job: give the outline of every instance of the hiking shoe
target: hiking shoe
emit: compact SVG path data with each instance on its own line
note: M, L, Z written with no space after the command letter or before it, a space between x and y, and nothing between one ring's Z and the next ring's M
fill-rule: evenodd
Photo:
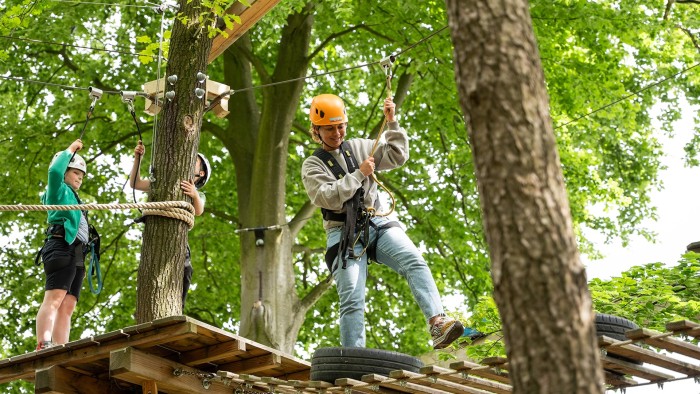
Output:
M42 341L37 344L36 351L38 351L43 350L48 348L53 347L53 345L51 341Z
M465 327L464 330L463 334L461 336L469 339L472 341L474 341L478 339L483 338L487 336L486 334L479 331L478 330L467 327Z
M430 332L432 337L434 349L442 349L448 346L462 335L464 331L464 328L461 322L449 317L445 316L438 318L437 322L430 327Z

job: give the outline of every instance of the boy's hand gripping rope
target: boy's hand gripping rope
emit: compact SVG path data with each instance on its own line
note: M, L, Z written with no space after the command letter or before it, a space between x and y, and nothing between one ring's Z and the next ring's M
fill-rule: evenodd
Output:
M396 202L395 198L389 189L381 183L373 172L370 176L376 184L387 192L391 200L391 208L386 212L379 213L373 208L368 208L368 213L372 216L378 216L382 217L389 216L394 211ZM391 68L395 59L395 55L392 55L381 60L380 64L385 72L386 76L387 98L392 98L392 93L391 81L392 77ZM386 114L384 114L384 118L382 124L378 133L369 156L373 156L377 148L387 122Z

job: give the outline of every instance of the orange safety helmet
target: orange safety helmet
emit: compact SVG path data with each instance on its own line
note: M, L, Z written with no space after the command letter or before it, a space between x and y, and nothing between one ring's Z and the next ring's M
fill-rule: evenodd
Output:
M312 124L316 126L323 126L339 124L348 122L348 119L345 106L343 100L338 96L331 94L322 94L313 98L311 104L309 117Z

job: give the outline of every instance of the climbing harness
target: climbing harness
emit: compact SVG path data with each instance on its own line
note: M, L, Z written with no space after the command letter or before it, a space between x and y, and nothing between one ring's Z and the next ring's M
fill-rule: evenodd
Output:
M371 221L376 215L376 209L364 207L364 190L361 186L351 198L344 203L345 213L338 213L322 208L322 213L325 220L344 222L343 223L340 241L326 250L325 261L331 273L338 267L333 265L339 255L343 270L347 268L347 259L358 259L366 253L371 260L376 261L376 240L379 236L381 230L392 227L397 227L398 223L392 221L382 226L378 226ZM313 154L329 167L336 178L341 179L346 173L335 158L327 151L319 147ZM348 173L355 171L359 166L348 143L344 141L339 148L348 169ZM375 228L378 234L371 243L369 231L370 227ZM364 246L360 253L356 254L354 249L358 242Z
M103 287L103 280L100 265L100 237L93 225L89 225L89 241L86 246L90 254L90 258L86 273L88 283L90 291L94 294L99 294ZM93 286L93 277L96 277L96 285Z

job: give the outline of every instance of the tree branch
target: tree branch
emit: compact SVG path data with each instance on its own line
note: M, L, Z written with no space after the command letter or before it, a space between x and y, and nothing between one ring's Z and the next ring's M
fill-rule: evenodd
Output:
M263 84L270 82L270 76L265 67L263 63L253 52L249 46L245 45L235 45L229 48L237 51L246 59L251 63L258 74Z
M310 200L307 200L304 204L299 210L296 214L294 218L289 222L289 228L292 238L296 238L299 231L306 225L307 221L313 214L317 208L316 206L312 204Z
M300 301L297 308L299 311L303 311L304 313L318 301L333 284L332 276L328 275L327 277L320 282L304 297Z
M366 30L375 35L381 38L385 39L389 42L395 42L392 38L385 36L374 30L370 26L363 24L359 24L361 25L352 26L344 30L335 33L330 35L314 50L310 53L307 59L312 59L325 48L325 46L335 39L356 31L362 29Z

